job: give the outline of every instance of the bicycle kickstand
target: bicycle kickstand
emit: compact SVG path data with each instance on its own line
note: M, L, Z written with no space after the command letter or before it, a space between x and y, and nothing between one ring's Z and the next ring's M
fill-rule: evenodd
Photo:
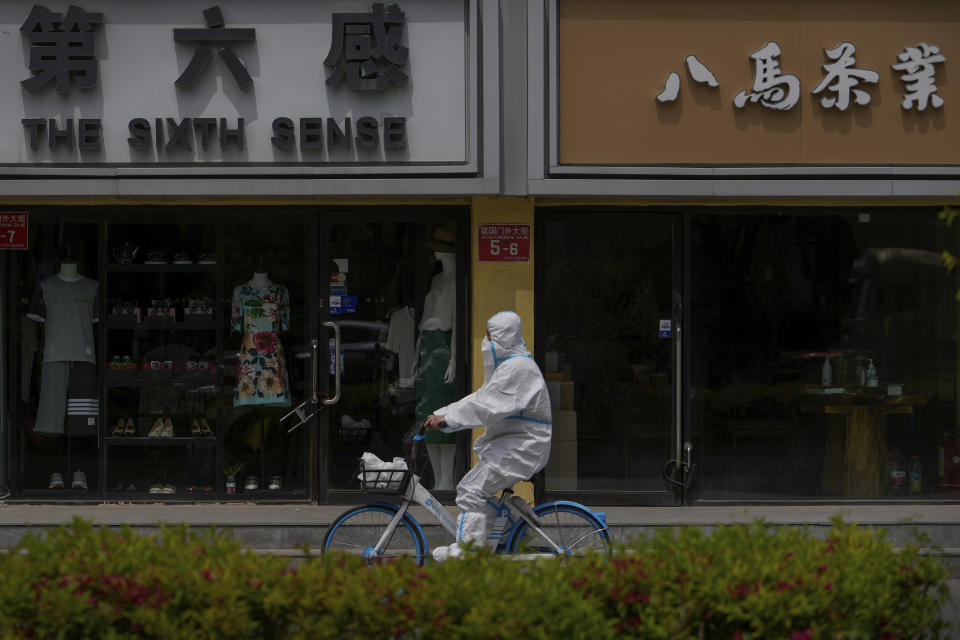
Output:
M305 424L313 417L322 411L327 406L319 402L320 396L325 394L318 393L313 394L300 404L294 408L287 414L282 417L279 421L282 423L292 416L296 416L300 420L287 430L287 434ZM308 405L313 405L313 407L308 407Z

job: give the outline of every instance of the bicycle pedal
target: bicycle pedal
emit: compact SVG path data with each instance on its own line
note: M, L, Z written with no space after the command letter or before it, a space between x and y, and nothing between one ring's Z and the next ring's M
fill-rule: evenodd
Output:
M528 504L519 496L515 495L511 497L510 501L514 508L518 511L533 524L539 528L542 528L542 524L539 518Z

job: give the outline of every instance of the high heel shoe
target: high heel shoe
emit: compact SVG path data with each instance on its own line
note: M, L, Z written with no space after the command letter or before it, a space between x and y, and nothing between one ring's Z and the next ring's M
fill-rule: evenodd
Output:
M134 425L134 420L131 418L127 418L123 434L129 436L137 436L137 431Z
M160 436L166 438L170 438L174 437L174 429L172 421L169 417L164 421Z
M124 420L121 418L117 424L110 433L110 437L122 437L125 433Z
M197 419L193 417L191 425L191 434L196 437L199 437L201 434L201 429Z
M213 431L205 419L206 418L199 418L199 424L200 434L204 437L212 437L215 435Z
M147 437L161 437L161 433L164 427L164 423L162 418L158 417L150 430L147 435Z

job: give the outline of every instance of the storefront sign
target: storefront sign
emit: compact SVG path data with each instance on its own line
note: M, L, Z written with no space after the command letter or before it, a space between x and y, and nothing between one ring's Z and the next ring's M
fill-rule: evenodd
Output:
M480 224L478 231L478 261L528 261L530 246L530 224Z
M717 3L703 0L661 5L596 0L586 12L577 0L556 0L558 23L556 34L556 142L552 165L604 165L607 175L613 166L683 164L773 164L956 165L960 131L949 111L960 107L960 85L949 63L960 58L960 41L954 31L960 16L960 3L915 3L908 6L893 0L786 0L761 6L748 2ZM606 123L615 123L615 134L604 134L597 126L598 112ZM615 64L610 64L609 42L618 42Z
M17 250L28 249L28 212L0 212L0 250L7 250L12 249Z
M41 5L21 0L10 0L0 18L0 57L11 63L0 68L2 84L19 90L0 92L0 110L9 120L0 133L0 163L160 163L165 162L439 164L471 163L471 90L474 74L468 17L477 0L440 4L427 0L407 0L395 3L346 0L319 11L295 0L275 0L267 5L255 0L242 0L200 11L163 3L133 6L122 0L85 0L84 5ZM468 135L449 135L458 129Z

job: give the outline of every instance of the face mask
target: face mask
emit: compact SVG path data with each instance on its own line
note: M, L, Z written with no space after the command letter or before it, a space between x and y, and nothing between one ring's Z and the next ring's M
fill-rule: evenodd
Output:
M495 364L491 342L485 336L481 343L481 352L484 368L484 383L488 382L492 376L495 369Z

